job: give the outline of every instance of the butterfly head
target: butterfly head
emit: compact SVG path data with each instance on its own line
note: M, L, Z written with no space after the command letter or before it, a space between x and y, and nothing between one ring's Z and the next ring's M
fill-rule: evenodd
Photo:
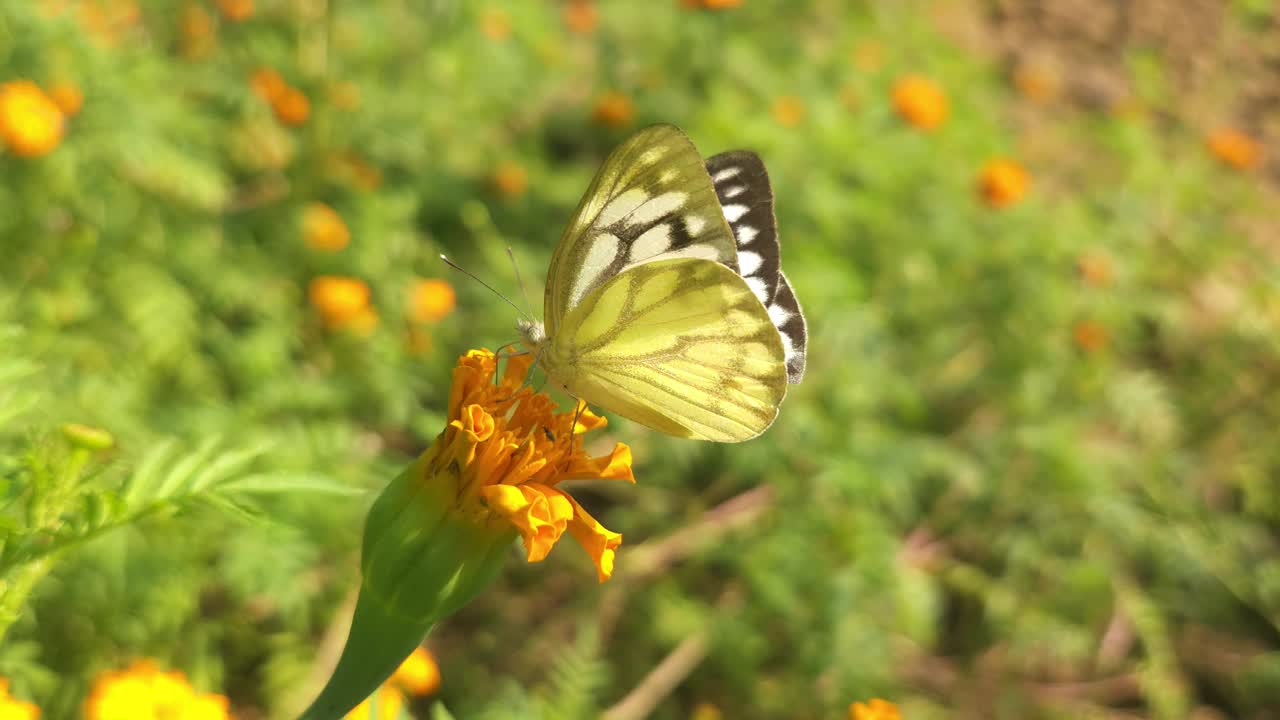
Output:
M517 320L517 328L521 335L522 340L524 344L528 349L536 354L539 350L542 343L546 341L546 335L544 327L542 323L529 319L522 318Z

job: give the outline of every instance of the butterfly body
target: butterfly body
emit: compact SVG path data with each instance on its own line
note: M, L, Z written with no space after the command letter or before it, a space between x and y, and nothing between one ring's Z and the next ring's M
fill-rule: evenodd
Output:
M610 154L579 206L552 259L545 297L545 325L523 319L518 325L524 341L554 386L603 409L672 435L732 443L757 436L773 422L788 385L803 372L804 318L778 268L776 230L772 225L772 195L765 180L767 227L760 209L723 205L709 172L719 156L706 165L688 138L672 126L657 126L639 132ZM792 321L799 318L799 342L777 320ZM746 235L761 247L739 254L739 241ZM783 287L790 299L786 308L769 303L783 298ZM754 216L758 229L741 224Z

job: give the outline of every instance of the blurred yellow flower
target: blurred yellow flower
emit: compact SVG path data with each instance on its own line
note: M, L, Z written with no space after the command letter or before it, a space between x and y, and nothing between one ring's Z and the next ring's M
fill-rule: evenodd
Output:
M1073 338L1076 345L1081 349L1090 353L1095 353L1105 348L1108 341L1108 335L1106 327L1095 321L1079 321L1073 328Z
M569 0L565 5L562 12L565 24L571 31L581 34L591 33L597 26L599 18L598 8L592 0Z
M635 111L631 99L621 92L609 91L600 96L593 111L593 117L596 122L614 128L622 128L630 125L634 118Z
M271 99L272 108L278 120L284 124L296 127L305 123L310 113L310 101L303 92L291 86L285 85Z
M723 714L717 706L708 702L700 702L694 707L689 720L721 720Z
M324 325L332 329L349 329L363 336L371 333L378 323L378 316L370 304L370 289L364 282L354 278L339 276L321 276L313 279L309 284L308 295L310 302L319 314Z
M456 304L456 295L454 289L448 282L438 279L426 279L417 281L412 285L408 313L411 319L417 322L433 322L441 320L452 312Z
M0 677L0 720L37 720L40 716L40 711L38 707L31 703L14 699L9 695L8 688L9 680Z
M804 118L806 109L802 100L796 96L786 95L776 99L771 106L771 112L775 120L784 127L793 128L800 124Z
M74 116L81 110L84 100L83 94L77 86L69 82L59 82L51 87L48 93L49 96L67 118Z
M1112 275L1110 262L1106 256L1099 253L1088 253L1080 256L1076 262L1076 270L1083 281L1090 285L1097 287L1104 287L1110 284Z
M255 8L254 0L217 0L217 5L224 16L229 20L235 22L239 22L247 20L254 14Z
M947 98L939 86L931 80L919 75L907 75L897 81L892 90L892 100L896 111L905 121L922 130L932 130L940 126L948 117L949 109Z
M382 176L380 171L356 153L351 151L346 151L330 156L327 161L327 170L338 179L362 190L370 191L379 188L382 182Z
M1209 134L1205 142L1214 156L1224 163L1237 169L1246 170L1256 168L1261 164L1262 156L1262 145L1248 135L1238 130L1231 128L1220 128Z
M201 694L194 691L181 671L161 672L152 661L143 660L122 671L110 671L100 674L95 680L85 707L86 720L229 720L227 697L215 694Z
M391 677L388 683L396 686L410 695L423 696L432 694L439 688L441 681L440 671L434 657L426 648L417 647L409 657L405 659Z
M622 536L603 527L558 484L569 479L617 479L633 482L630 448L618 442L607 456L593 457L584 450L577 436L606 425L608 421L581 405L576 424L574 411L557 413L551 399L522 385L534 359L531 354L509 358L500 384L492 382L498 365L492 352L475 349L460 359L455 369L448 409L449 424L429 453L425 477L434 477L452 467L459 476L458 511L509 523L523 538L528 562L542 561L567 529L594 561L600 583L612 576L616 548L621 544Z
M517 197L523 194L528 184L528 175L523 166L512 161L504 161L498 165L493 174L492 181L501 194L510 197Z
M361 100L360 88L355 83L348 81L341 81L332 84L328 89L331 102L337 109L351 111L359 107Z
M483 34L492 40L499 41L507 39L511 34L511 21L507 11L497 8L488 8L481 15L481 27Z
M376 717L380 720L393 720L398 717L404 704L404 698L400 691L392 687L384 685L344 716L345 720L369 720L373 717L372 704L377 702L377 712Z
M274 69L267 67L261 67L254 71L250 79L250 83L253 93L268 103L272 102L287 86L281 75Z
M877 698L864 703L858 702L852 703L849 708L849 720L901 720L901 714L896 704Z
M213 16L200 5L193 2L188 2L181 13L179 25L182 36L182 48L184 55L190 58L200 58L208 55L214 49L216 41L216 27Z
M302 236L307 246L315 250L328 251L337 251L346 247L350 240L350 232L342 217L329 205L318 202L311 202L304 208L301 221Z
M988 162L980 172L978 180L978 191L989 206L996 208L1004 208L1017 202L1024 197L1030 186L1030 175L1021 165L1012 160L1000 158Z
M65 127L65 117L59 106L34 83L28 80L18 80L0 84L0 137L12 153L24 157L35 157L47 154L57 147L63 138Z

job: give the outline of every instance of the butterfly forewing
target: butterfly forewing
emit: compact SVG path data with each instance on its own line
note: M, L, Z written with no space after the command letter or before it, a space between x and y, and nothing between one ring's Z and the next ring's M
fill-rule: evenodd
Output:
M630 266L667 258L699 258L718 262L736 271L738 267L735 241L723 215L701 157L689 139L674 126L662 125L639 131L610 154L587 190L552 258L547 281L544 309L547 335L555 337L566 314L595 289Z
M807 336L806 322L796 296L781 271L780 247L773 204L773 194L764 164L754 152L740 150L715 155L707 161L707 168L724 215L733 233L737 247L740 273L757 298L765 305L781 337L786 354L788 381L793 384L800 382L804 373Z

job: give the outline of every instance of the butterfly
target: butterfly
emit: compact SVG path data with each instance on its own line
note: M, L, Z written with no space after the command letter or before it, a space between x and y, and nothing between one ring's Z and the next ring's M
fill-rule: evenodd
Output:
M804 373L807 329L796 295L782 272L771 188L761 159L749 151L727 152L704 161L689 138L673 125L657 125L637 132L609 154L578 206L551 259L544 299L545 324L523 319L518 324L523 340L552 384L590 404L673 436L734 443L756 437L773 423L789 383L798 383Z

